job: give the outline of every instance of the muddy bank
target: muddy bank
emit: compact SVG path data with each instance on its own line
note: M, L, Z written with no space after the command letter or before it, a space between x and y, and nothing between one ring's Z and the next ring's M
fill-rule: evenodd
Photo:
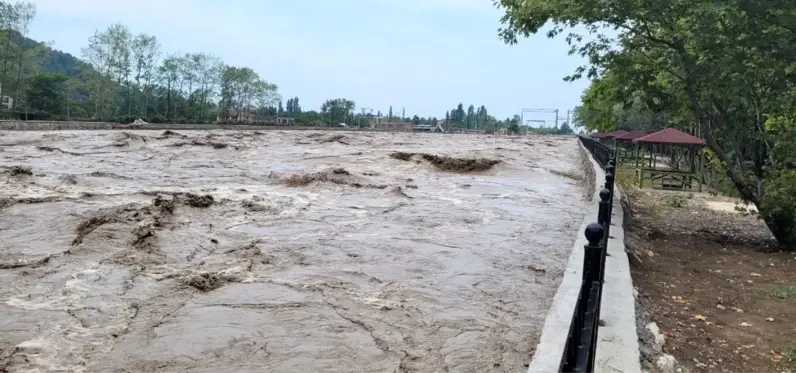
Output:
M164 372L288 372L314 370L329 372L522 371L532 356L545 315L560 280L584 206L580 180L572 177L580 169L575 138L506 138L462 135L346 133L342 138L319 132L160 131L7 132L0 136L4 169L0 176L0 280L9 285L0 289L0 369L5 371ZM390 157L397 152L433 155L445 160L486 159L492 165L462 172L441 169L433 157L415 162Z
M638 294L636 308L638 317L637 328L641 346L642 364L652 372L787 372L796 370L796 348L793 344L796 298L796 283L792 275L796 269L796 254L772 252L775 243L763 223L747 213L717 211L709 207L710 202L721 199L709 195L639 190L629 190L625 206L625 239L632 263L631 271Z

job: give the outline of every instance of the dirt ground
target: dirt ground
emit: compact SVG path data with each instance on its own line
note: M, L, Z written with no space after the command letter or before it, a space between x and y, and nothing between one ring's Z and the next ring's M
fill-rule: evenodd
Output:
M762 222L752 214L717 210L708 202L721 197L711 197L705 194L676 193L646 190L631 190L626 193L626 242L631 255L633 281L639 294L637 299L643 363L652 371L732 372L796 372L796 261L796 253L776 252L770 235ZM656 322L665 343L656 347L652 335L647 329L650 322ZM665 368L659 361L661 353L673 355L677 360L678 366Z

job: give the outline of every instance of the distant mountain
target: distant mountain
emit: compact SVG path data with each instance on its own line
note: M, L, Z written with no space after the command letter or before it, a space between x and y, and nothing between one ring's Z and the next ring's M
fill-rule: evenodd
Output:
M59 50L48 47L49 51L49 55L45 60L41 72L48 73L58 73L70 77L76 77L79 75L81 62L80 59L68 53L63 52ZM25 49L31 49L43 43L37 41L23 36L21 43ZM22 36L17 33L14 37L15 38Z

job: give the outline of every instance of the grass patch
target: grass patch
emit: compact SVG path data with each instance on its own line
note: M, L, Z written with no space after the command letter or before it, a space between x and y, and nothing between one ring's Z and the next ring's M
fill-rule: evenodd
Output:
M796 285L788 285L784 286L779 286L772 291L772 296L785 299L790 298L796 298ZM793 350L796 351L796 349ZM793 356L796 357L796 355Z
M680 208L685 207L688 203L688 198L684 196L677 194L673 194L671 195L667 195L664 200L664 204L669 207Z
M787 350L787 352L785 355L785 363L789 366L796 366L796 347Z

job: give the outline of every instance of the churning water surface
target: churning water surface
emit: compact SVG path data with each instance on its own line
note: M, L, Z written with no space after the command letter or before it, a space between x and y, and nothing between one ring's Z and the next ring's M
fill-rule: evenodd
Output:
M296 131L236 132L73 131L69 132L0 132L0 285L0 368L13 372L522 372L531 358L546 313L562 275L585 206L576 138ZM469 162L460 158L488 158L500 164Z

